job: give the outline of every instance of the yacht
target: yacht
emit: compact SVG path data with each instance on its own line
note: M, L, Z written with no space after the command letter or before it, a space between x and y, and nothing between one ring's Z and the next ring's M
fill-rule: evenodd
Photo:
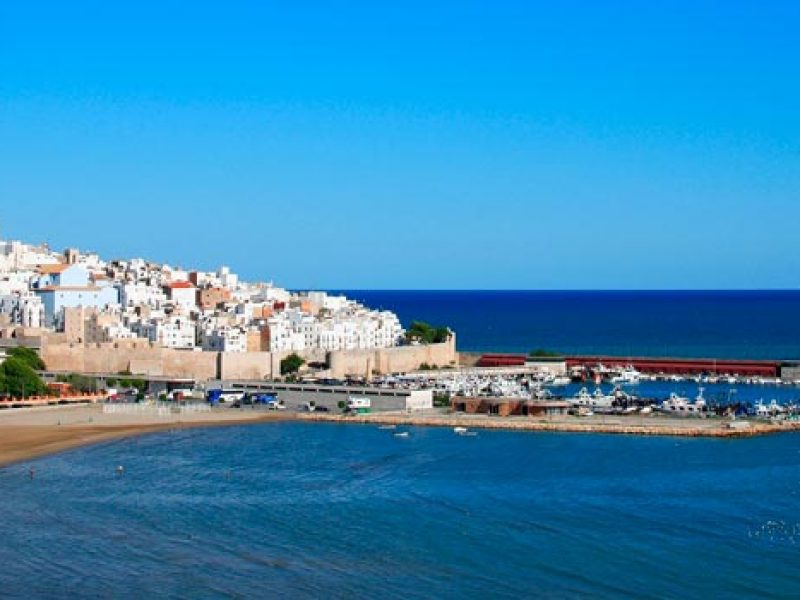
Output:
M768 404L764 404L763 400L759 400L754 406L755 412L755 416L761 418L771 418L783 415L787 410L774 399Z
M703 388L700 388L699 394L693 403L688 398L682 397L675 393L671 393L669 399L662 402L658 409L662 412L677 415L701 415L707 410L707 405L703 395Z
M610 378L611 383L622 385L635 385L639 384L642 374L631 365L629 365Z
M579 391L577 395L568 399L569 402L574 405L579 407L602 408L610 408L613 406L614 396L604 394L600 388L596 388L593 394L589 394L588 390L584 387Z

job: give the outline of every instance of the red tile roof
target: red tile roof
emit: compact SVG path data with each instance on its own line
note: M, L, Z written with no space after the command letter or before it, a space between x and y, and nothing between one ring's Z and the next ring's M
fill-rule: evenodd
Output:
M38 266L37 270L42 274L59 274L66 270L71 265L63 263L59 263L57 264L47 264Z

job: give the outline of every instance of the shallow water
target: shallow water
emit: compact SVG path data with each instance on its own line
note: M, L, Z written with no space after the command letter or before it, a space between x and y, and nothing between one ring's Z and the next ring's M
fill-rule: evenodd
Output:
M0 469L4 514L0 526L0 589L4 597L56 597L69 593L92 597L412 597L797 597L800 590L800 436L791 434L740 440L690 439L482 431L475 437L460 437L443 428L412 428L407 440L373 426L283 423L159 433L90 447Z

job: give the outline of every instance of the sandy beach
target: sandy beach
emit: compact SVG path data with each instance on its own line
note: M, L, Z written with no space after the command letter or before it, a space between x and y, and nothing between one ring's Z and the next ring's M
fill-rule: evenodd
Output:
M152 432L178 428L235 425L262 422L296 420L307 422L324 422L411 426L460 427L503 430L705 437L742 437L800 430L799 422L751 422L743 428L731 428L729 422L717 419L685 419L656 416L640 417L600 417L577 418L568 416L545 419L433 413L377 413L355 416L331 414L299 414L221 409L204 412L130 413L106 413L101 405L83 405L12 409L0 411L0 466L94 443Z
M0 412L0 466L94 443L152 432L178 428L218 426L280 420L285 417L275 413L226 410L190 413L150 414L105 414L102 405L83 405L79 406L59 406L36 408L8 409Z

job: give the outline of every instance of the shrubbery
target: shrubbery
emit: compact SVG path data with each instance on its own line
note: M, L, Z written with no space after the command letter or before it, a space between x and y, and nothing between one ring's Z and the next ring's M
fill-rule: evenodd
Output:
M427 323L419 321L413 321L406 333L406 338L408 342L417 342L429 344L446 342L450 336L450 332L449 328L441 326L435 327Z
M280 365L281 374L284 375L293 374L297 373L302 365L305 364L305 360L296 353L293 353L281 360Z
M528 354L528 356L536 358L546 358L561 357L562 355L561 353L550 350L538 348L537 349L531 350Z

